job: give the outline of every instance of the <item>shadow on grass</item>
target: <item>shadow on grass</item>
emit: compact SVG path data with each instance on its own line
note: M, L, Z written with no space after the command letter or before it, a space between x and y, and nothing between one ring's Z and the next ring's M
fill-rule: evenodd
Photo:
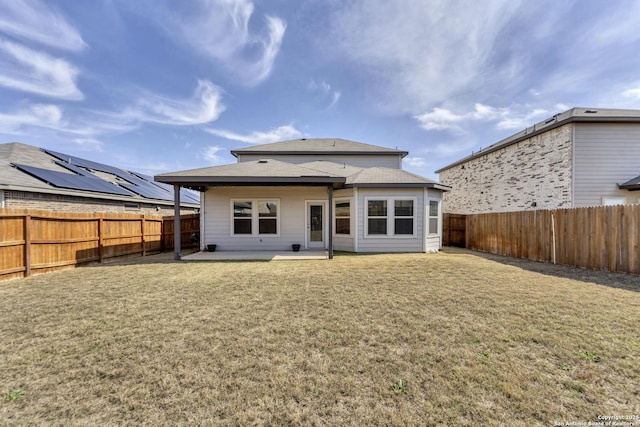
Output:
M503 264L520 268L528 271L556 277L576 280L614 288L640 292L640 275L627 274L615 272L595 270L590 270L578 267L548 263L548 262L537 261L521 258L508 257L484 252L480 252L456 247L445 247L442 252L453 254L462 254L480 257L489 260Z

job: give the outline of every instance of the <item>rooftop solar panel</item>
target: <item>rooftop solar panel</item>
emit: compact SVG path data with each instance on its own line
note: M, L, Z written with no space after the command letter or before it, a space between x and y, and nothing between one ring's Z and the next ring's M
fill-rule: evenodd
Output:
M18 164L14 164L15 167L35 177L56 187L112 194L131 196L132 194L117 186L101 179L50 170L24 165Z
M86 170L69 163L60 161L56 161L55 163L71 171L83 176L89 177L96 178L96 177Z

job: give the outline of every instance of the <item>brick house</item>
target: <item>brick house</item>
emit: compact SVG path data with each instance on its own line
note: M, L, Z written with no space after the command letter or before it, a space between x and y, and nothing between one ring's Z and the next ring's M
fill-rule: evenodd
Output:
M640 110L572 108L513 135L436 171L442 184L451 186L452 190L444 195L443 208L445 212L462 214L581 207L615 204L640 204L640 164Z
M174 211L173 187L154 182L152 178L138 173L21 143L14 142L0 145L0 208L34 209L67 212L87 212L134 213L158 215L173 215ZM198 212L200 207L198 193L182 192L181 212L186 214Z

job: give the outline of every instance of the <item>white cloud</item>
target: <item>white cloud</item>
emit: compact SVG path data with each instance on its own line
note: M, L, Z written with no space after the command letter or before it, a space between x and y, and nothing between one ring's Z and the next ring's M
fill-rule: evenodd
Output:
M4 113L0 114L0 131L4 133L13 134L19 134L25 126L32 126L44 128L51 128L56 129L65 125L62 119L62 109L56 105L46 104L32 104L13 113L6 114Z
M265 132L263 131L254 131L247 135L243 135L230 131L221 129L205 128L204 130L209 133L219 136L226 139L243 142L251 144L261 144L297 138L303 134L292 125L284 125Z
M403 161L407 166L414 168L420 168L426 166L427 162L425 158L419 157L407 157L403 159Z
M0 31L15 37L26 39L51 47L72 51L79 51L87 47L78 31L67 22L59 13L38 0L23 0L21 1L0 1Z
M541 120L544 116L550 114L547 110L538 108L538 109L529 110L529 106L525 106L508 108L498 108L478 103L475 103L473 111L465 113L456 113L444 108L434 108L430 111L414 117L425 130L436 130L451 131L457 134L463 134L467 133L470 127L479 122L497 122L495 128L509 130L523 128Z
M160 17L160 25L173 36L177 35L180 39L205 56L221 62L245 83L250 86L257 85L266 79L271 73L286 30L286 24L281 18L267 15L264 19L265 29L260 33L250 31L249 24L254 11L254 4L248 0L200 0L202 1L190 3L189 13L178 13L175 8L168 8Z
M89 151L96 152L94 151L103 152L103 141L93 138L76 138L72 141L84 150Z
M23 45L0 38L0 49L3 53L0 57L0 85L16 90L23 91L54 98L70 100L83 100L83 95L76 85L76 81L79 73L75 67L66 61L29 48Z
M124 114L130 118L143 122L150 122L173 125L194 125L208 123L217 120L226 107L222 104L222 96L223 92L221 88L206 80L199 80L197 87L191 97L186 99L174 99L147 92L139 98L137 107L126 109Z
M209 146L201 150L200 155L203 159L212 164L218 164L222 161L218 153L224 150L224 148L217 146Z
M375 93L380 105L393 110L413 113L440 104L456 95L465 94L469 87L477 86L479 78L485 74L501 32L518 12L520 2L512 0L498 0L490 2L453 2L446 0L431 0L428 5L422 0L406 0L400 5L396 2L373 2L366 0L356 0L346 3L334 14L331 49L343 57L360 65L361 72L380 81L386 89L385 93ZM520 64L515 54L501 69L506 73L517 76Z
M640 99L640 86L639 88L635 88L629 89L624 91L623 94L625 97L636 98Z
M325 102L329 101L329 103L324 109L326 112L332 108L337 104L340 99L342 95L341 91L336 90L332 90L332 86L327 82L323 80L319 83L312 79L308 85L308 89L312 92L317 93L320 101Z

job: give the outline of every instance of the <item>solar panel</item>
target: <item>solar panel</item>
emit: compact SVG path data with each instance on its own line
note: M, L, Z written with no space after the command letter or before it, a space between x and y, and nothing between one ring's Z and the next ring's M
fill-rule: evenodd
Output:
M130 193L119 187L106 181L96 178L85 176L44 169L20 164L14 164L15 167L32 176L56 187L112 194L131 196Z
M125 181L124 183L117 183L122 187L127 189L145 198L173 201L173 187L167 184L155 182L152 177L138 173L130 172L114 167L80 158L49 150L43 150L48 154L59 159L63 163L55 162L68 169L85 176L92 176L86 171L81 168L86 168L111 174ZM199 203L199 199L198 195L188 192L184 188L181 191L181 200L190 203Z
M98 177L93 176L91 173L84 169L78 167L69 163L60 161L59 161L54 162L58 165L63 167L71 171L83 176L96 178Z

